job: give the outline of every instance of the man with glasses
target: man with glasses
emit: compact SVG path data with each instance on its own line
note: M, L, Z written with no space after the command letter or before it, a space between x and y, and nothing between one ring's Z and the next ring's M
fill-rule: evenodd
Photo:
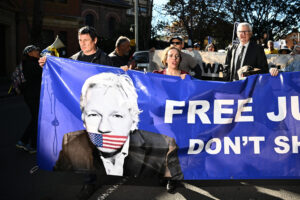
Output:
M238 70L244 66L247 66L248 70L247 74L249 75L253 74L264 73L268 73L268 65L266 56L262 47L249 40L252 38L252 28L249 23L243 22L238 25L237 30L237 35L239 39L240 43L232 46L231 50L228 50L225 62L224 79L226 81L234 81L239 80Z
M183 49L184 45L183 39L182 38L178 36L175 36L170 39L170 46L172 46L180 50L182 60L181 61L179 67L180 70L190 73L192 69L193 70L200 69L199 65L198 67L197 65L197 61L190 55L181 51Z

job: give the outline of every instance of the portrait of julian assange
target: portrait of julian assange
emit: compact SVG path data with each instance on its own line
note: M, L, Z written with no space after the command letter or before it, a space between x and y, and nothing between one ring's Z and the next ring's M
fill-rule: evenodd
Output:
M55 165L53 170L93 171L99 174L120 176L151 177L156 176L169 178L175 180L182 180L183 176L177 154L177 146L174 139L168 136L138 129L139 115L142 111L138 108L138 96L134 85L130 77L124 74L105 73L101 73L88 78L84 83L81 91L80 106L82 113L82 119L85 130L81 130L73 132L67 133L63 136L62 147Z

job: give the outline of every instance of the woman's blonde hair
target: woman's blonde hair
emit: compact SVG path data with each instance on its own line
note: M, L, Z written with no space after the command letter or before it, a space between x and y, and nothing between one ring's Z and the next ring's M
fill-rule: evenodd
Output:
M178 54L179 52L180 63L182 59L181 55L180 50L175 47L169 46L171 47L166 47L168 48L164 49L163 54L161 61L163 65L167 67L167 65L166 61L168 56L168 52L173 49L177 50Z

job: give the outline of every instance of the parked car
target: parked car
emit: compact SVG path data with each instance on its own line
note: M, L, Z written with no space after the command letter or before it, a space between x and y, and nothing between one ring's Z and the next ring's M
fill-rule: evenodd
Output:
M137 51L133 54L132 58L135 62L136 63L136 67L141 71L145 71L149 72L149 51Z

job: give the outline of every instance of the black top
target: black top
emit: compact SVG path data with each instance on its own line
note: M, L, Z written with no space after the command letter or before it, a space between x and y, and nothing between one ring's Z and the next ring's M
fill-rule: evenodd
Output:
M104 53L101 49L97 48L96 53L88 56L86 55L81 51L80 51L69 58L76 60L88 62L94 63L98 64L111 66L112 64L110 59L105 52Z
M95 54L89 55L82 54L78 56L78 60L81 61L88 62L92 62L93 58L95 57L96 53Z
M110 58L112 62L112 66L119 67L126 65L128 65L129 61L129 56L121 56L117 55L116 51L111 52L108 56L110 57Z
M24 95L32 97L40 99L39 98L41 86L42 72L42 68L40 67L38 62L39 58L37 58L26 55L22 61L22 65L24 77L26 81L23 85L22 87L22 91L24 94Z

